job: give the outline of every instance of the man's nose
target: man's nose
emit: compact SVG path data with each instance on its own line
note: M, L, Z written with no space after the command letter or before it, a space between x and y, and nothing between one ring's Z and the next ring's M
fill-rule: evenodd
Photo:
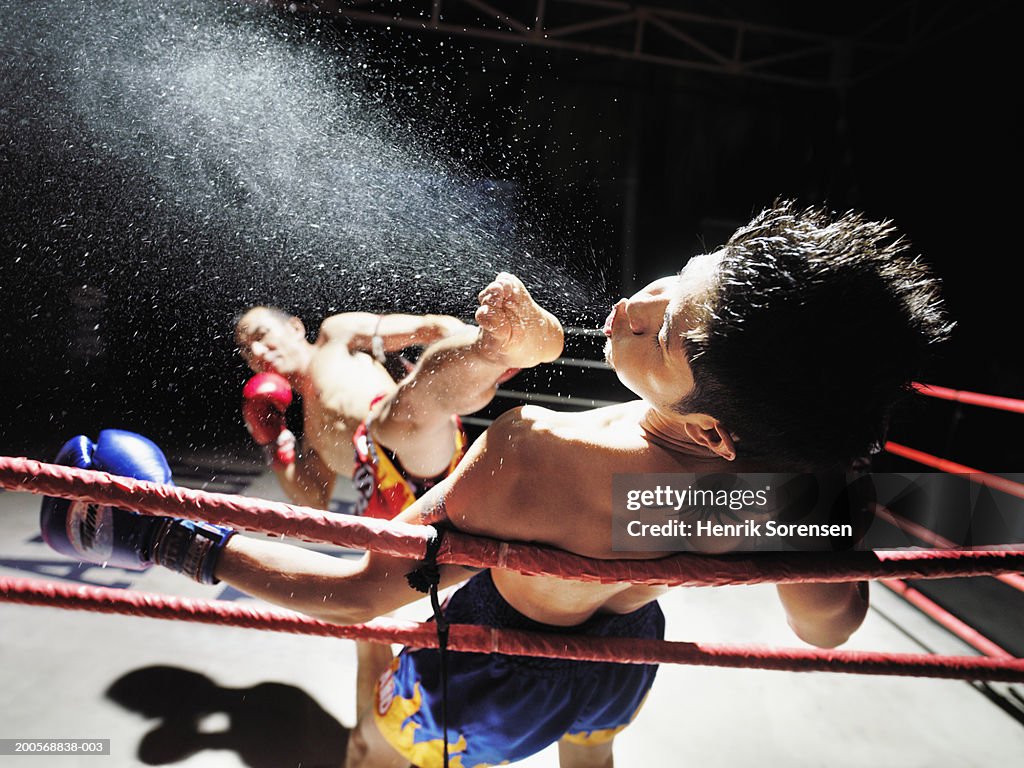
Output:
M636 296L628 302L627 313L632 333L645 333L660 326L664 313L667 300L664 295L644 293Z
M250 351L253 358L262 358L269 351L267 346L263 343L259 341L254 341L250 347Z

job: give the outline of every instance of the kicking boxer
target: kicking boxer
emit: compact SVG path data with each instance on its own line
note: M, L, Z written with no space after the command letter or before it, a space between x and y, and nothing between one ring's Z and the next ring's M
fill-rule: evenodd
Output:
M338 474L351 475L357 492L356 513L390 520L451 472L465 452L466 439L458 416L478 410L491 400L499 383L514 375L485 331L508 303L513 304L529 296L519 279L503 272L480 293L475 327L445 315L343 313L326 318L314 343L308 342L301 320L269 307L253 307L237 321L235 336L240 353L255 374L243 387L243 417L255 441L260 444L284 491L296 503L326 509ZM392 658L389 646L357 642L358 669L357 706L361 713L370 703L375 682ZM538 329L536 348L518 361L520 369L555 359L562 352L562 327L548 314ZM416 345L426 347L416 366L397 384L383 365L385 354ZM284 420L294 390L302 394L304 424L301 451Z
M366 313L344 313L325 319L313 344L308 341L301 320L272 307L255 307L245 312L236 324L235 337L240 354L255 374L243 387L242 416L255 442L261 446L285 493L295 503L326 509L338 474L352 476L355 447L357 466L363 466L375 456L398 468L414 499L416 487L436 481L460 457L464 439L455 410L441 412L432 401L415 413L409 408L386 408L385 399L394 399L400 388L385 368L383 354L415 345L426 346L450 337L472 338L477 330L450 316L373 315ZM390 495L383 498L361 482L357 513L391 519L413 500ZM301 451L285 421L285 413L292 402L293 389L302 394L304 430ZM403 400L409 402L420 376L436 375L436 366L406 382ZM406 430L389 428L400 414L416 427ZM377 450L382 432L394 432L383 456ZM377 417L367 425L372 410Z
M883 437L889 412L936 343L949 333L935 279L887 224L779 203L738 230L720 250L692 259L679 275L657 281L615 305L605 324L606 356L622 382L640 397L636 401L584 412L557 413L530 405L504 414L478 439L452 474L399 515L398 519L510 540L530 541L597 558L656 558L666 553L615 551L611 542L613 473L689 473L841 468L864 455ZM653 681L653 667L532 660L493 654L450 654L447 738L453 765L482 766L521 759L557 741L562 768L611 766L613 737L631 720ZM259 597L334 623L362 622L420 598L404 578L418 563L371 552L356 563L281 543L238 536L207 550L216 577ZM663 588L572 581L495 569L479 573L453 594L445 610L446 620L598 636L661 637L663 622L656 601ZM381 768L442 765L438 652L406 650L380 680L375 709L361 718L351 736L345 765ZM824 647L841 645L860 624L868 608L865 583L779 585L778 591L791 628L808 643ZM526 294L497 312L482 334L494 354L494 371L526 362L542 339L546 318ZM465 568L441 566L442 587L465 579Z
M243 417L252 437L262 448L284 491L296 503L326 508L338 474L352 473L354 449L358 514L391 519L449 472L464 452L465 438L458 416L480 409L490 401L497 386L520 369L497 369L493 362L497 357L483 331L505 302L515 302L526 289L516 277L504 272L480 293L475 327L448 315L379 315L357 312L334 315L322 322L315 343L308 342L301 320L272 307L255 307L245 312L236 324L235 337L240 354L255 374L243 388ZM562 350L563 332L553 316L548 315L536 353L524 358L524 367L555 359ZM383 365L385 354L412 346L426 346L418 364L397 384ZM285 412L291 403L293 390L302 394L304 430L301 451L285 422Z

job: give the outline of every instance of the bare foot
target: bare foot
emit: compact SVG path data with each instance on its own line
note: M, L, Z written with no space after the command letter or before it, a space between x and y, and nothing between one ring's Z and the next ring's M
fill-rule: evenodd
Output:
M522 282L511 273L501 272L479 295L480 306L474 317L481 331L478 344L484 356L509 368L526 368L556 359L562 352L564 340L563 330L559 320L535 302Z

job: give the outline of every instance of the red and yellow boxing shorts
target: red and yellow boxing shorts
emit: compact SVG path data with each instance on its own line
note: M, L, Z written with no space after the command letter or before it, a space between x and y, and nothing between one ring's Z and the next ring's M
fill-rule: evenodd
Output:
M468 442L460 419L455 415L455 448L447 469L443 473L431 478L419 478L407 472L393 451L375 442L371 435L371 417L362 422L353 436L354 454L353 483L357 493L355 515L391 520L435 485L447 477L455 468L466 452ZM385 396L379 395L370 403L372 408Z

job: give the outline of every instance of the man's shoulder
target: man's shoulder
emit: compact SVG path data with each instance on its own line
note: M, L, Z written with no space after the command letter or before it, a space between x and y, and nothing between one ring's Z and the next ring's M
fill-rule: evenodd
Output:
M354 336L372 334L380 316L364 312L345 312L329 316L321 322L317 339L317 344L328 344L337 342L348 344Z
M346 315L334 315L326 318L321 322L315 342L318 346L322 346L338 342L345 342L352 336L353 332L351 325L346 319Z
M369 403L375 395L390 391L396 385L384 369L376 365L370 356L360 351L351 351L345 341L331 341L324 343L318 341L311 360L308 372L310 386L304 395L314 395L321 406L336 409L340 415L348 417L356 415L365 418Z
M324 377L338 377L340 365L346 369L355 361L355 357L345 342L336 338L332 340L328 337L321 336L317 339L311 360L310 372L314 379L317 379L321 386L326 382L322 381Z
M624 427L635 423L634 410L625 405L574 412L553 410L533 405L520 406L504 413L488 429L488 449L507 454L514 452L524 459L543 460L552 453L566 452L583 455L603 449L614 449L620 447L629 431Z
M548 443L554 444L567 441L573 432L586 428L586 415L582 413L569 413L556 411L533 405L518 406L503 413L492 423L487 432L495 447L517 448L525 445L533 447Z

